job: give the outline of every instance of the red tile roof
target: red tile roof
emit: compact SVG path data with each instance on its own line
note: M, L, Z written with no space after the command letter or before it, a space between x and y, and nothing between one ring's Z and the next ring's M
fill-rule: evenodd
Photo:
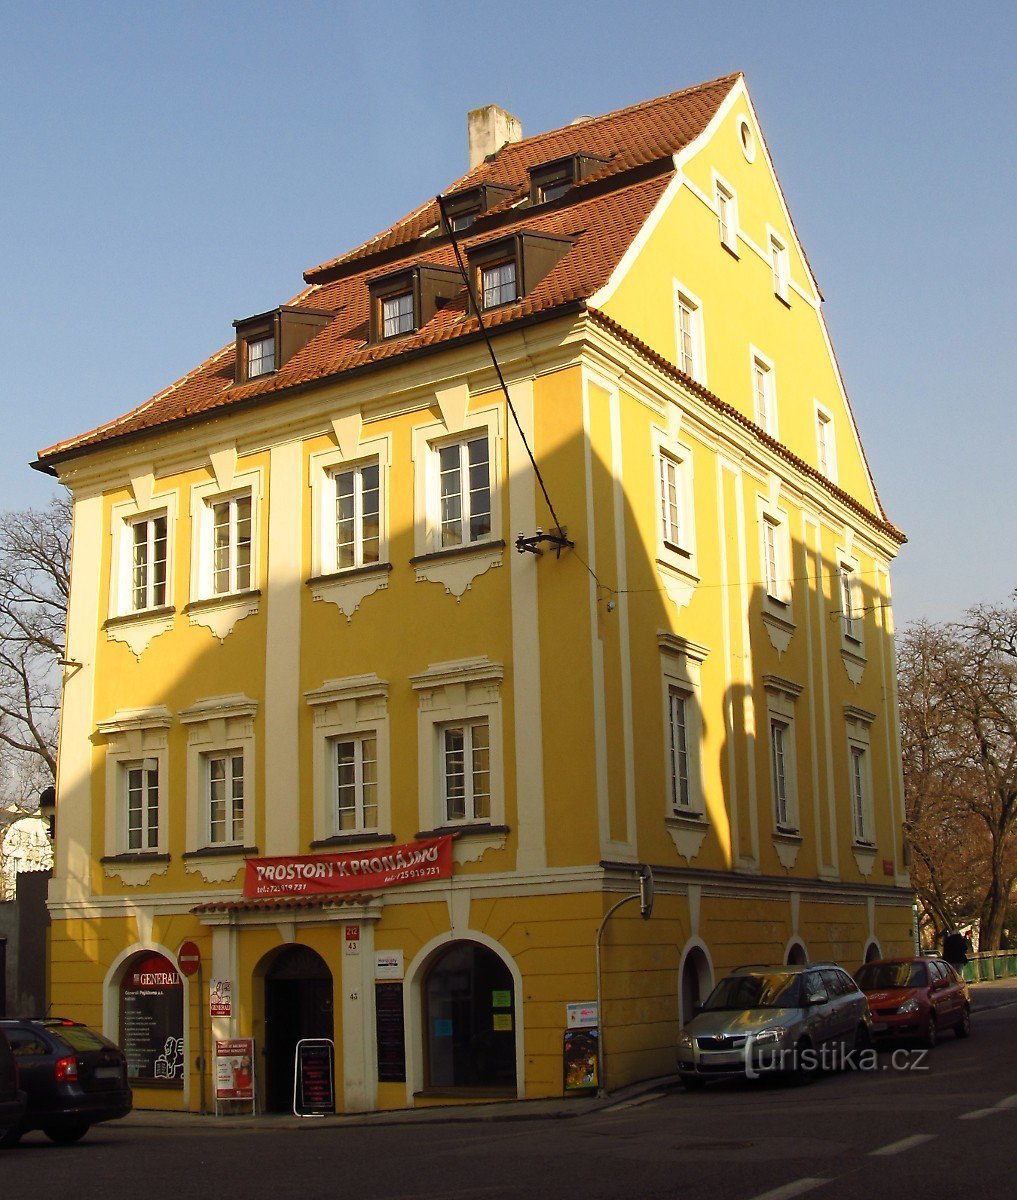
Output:
M319 908L326 909L348 906L363 906L375 898L369 894L351 893L323 893L321 894L217 900L199 904L191 909L192 914L225 914L258 911L287 911Z
M513 188L513 197L487 214L460 241L468 248L519 229L567 238L573 246L540 283L517 302L485 314L485 325L494 328L554 315L582 306L607 280L674 174L672 156L702 133L740 76L732 75L506 146L453 184L449 192L487 182ZM433 199L357 249L305 273L309 285L291 305L335 312L334 320L274 374L240 385L234 384L234 344L229 344L171 386L125 416L39 452L43 468L111 441L178 423L200 420L231 406L253 403L276 394L479 334L477 319L468 315L465 288L418 332L380 344L368 344L368 281L417 262L454 267L452 248L445 237L427 233L439 223L437 204ZM555 202L534 207L513 207L528 191L528 168L580 151L610 158L608 164Z

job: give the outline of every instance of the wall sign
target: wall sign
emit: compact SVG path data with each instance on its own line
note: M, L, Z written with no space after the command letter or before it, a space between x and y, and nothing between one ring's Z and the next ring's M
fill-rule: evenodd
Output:
M571 1002L566 1004L567 1029L596 1027L598 1023L598 1012L596 1002Z
M400 949L392 951L376 951L375 956L375 980L400 980L404 978L404 960L403 951Z
M210 1017L232 1017L232 981L223 979L212 979L210 983L209 1001Z
M127 1059L129 1081L135 1085L183 1087L183 984L175 966L159 953L138 956L130 965L121 985L120 1044Z
M377 1044L378 1082L405 1082L406 1077L405 1054L403 988L402 982L384 982L375 983L376 1032Z
M249 898L267 896L323 894L367 890L451 877L453 864L451 834L423 840L373 853L359 852L270 858L248 858L246 866L244 896Z

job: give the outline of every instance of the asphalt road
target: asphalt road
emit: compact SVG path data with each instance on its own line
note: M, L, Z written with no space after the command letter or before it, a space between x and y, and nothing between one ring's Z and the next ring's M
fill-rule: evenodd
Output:
M880 1055L877 1071L830 1075L802 1088L776 1083L723 1083L691 1096L670 1087L579 1117L384 1126L276 1127L148 1127L123 1123L94 1128L77 1147L53 1147L39 1134L28 1135L17 1149L0 1153L0 1197L12 1200L38 1196L50 1200L156 1200L354 1197L358 1200L415 1200L419 1198L502 1200L519 1197L636 1198L643 1200L778 1200L803 1194L821 1200L921 1200L977 1196L979 1200L1009 1200L1017 1191L1017 1005L976 1013L973 1038L961 1042L948 1035L928 1057Z

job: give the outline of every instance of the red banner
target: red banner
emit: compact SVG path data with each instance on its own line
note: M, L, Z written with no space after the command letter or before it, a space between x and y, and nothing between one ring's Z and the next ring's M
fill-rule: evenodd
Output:
M453 836L445 835L441 837L375 851L357 851L348 853L266 858L251 858L247 860L243 895L248 898L300 895L309 895L371 890L451 876L453 863Z

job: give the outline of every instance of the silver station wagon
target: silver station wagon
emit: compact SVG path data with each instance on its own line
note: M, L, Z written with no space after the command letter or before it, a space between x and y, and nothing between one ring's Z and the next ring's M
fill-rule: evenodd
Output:
M741 967L720 981L678 1036L678 1068L682 1084L689 1089L701 1088L708 1079L746 1075L751 1078L776 1072L791 1075L805 1083L822 1070L858 1065L857 1056L871 1048L871 1018L865 997L849 974L834 963L817 963L805 965Z

